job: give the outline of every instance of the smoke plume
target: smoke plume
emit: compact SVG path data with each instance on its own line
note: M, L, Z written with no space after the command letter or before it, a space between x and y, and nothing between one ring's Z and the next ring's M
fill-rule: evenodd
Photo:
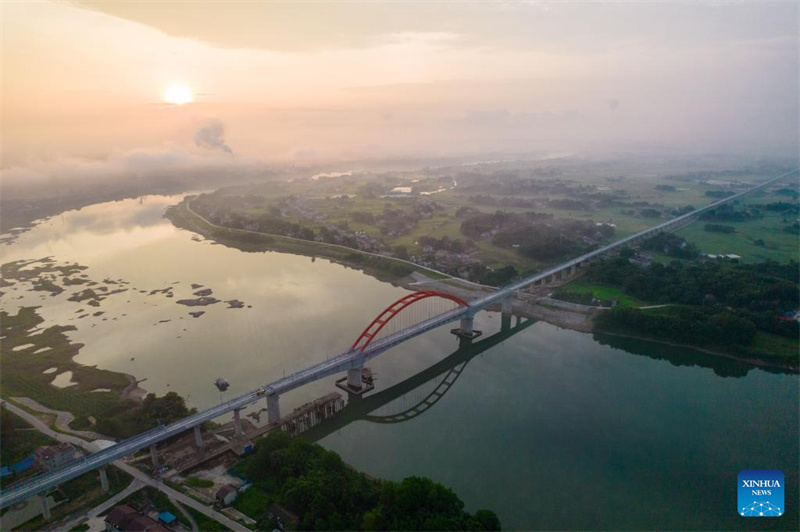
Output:
M198 147L209 149L220 149L226 153L233 153L231 148L225 143L224 134L224 126L221 121L214 119L204 126L197 130L195 134L195 142Z

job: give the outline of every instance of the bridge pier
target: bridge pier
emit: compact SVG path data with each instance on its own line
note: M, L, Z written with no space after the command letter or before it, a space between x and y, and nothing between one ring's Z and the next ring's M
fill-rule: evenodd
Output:
M347 378L347 386L354 390L361 390L362 386L362 379L363 366L348 369Z
M46 494L42 495L37 496L41 505L42 515L45 520L49 520L51 518L51 514Z
M237 408L233 410L234 416L234 436L238 437L243 435L242 425L241 420L240 409Z
M202 436L202 430L201 425L197 425L193 428L195 443L198 449L204 449L204 442Z
M275 424L279 422L281 417L280 413L279 398L279 394L272 394L267 396L267 402L268 424Z
M107 468L108 467L104 466L99 469L99 473L101 485L102 492L108 492L110 488L107 473Z
M158 455L156 446L155 444L150 446L151 460L154 468L158 468L160 464L159 463Z
M472 316L468 316L461 319L459 328L451 330L451 333L465 339L472 339L476 338L482 334L482 331L476 330L473 329L474 317Z
M509 296L503 299L501 305L501 312L504 317L509 316L513 313L513 295L509 295Z

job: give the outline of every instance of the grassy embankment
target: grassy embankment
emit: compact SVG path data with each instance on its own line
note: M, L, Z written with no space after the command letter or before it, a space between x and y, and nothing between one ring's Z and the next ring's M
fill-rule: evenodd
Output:
M426 268L389 257L378 256L341 246L243 230L220 227L209 223L204 219L187 208L187 199L178 205L169 209L167 215L176 226L201 234L219 243L247 252L273 251L328 259L360 270L379 279L392 281L408 275L414 271L418 271L433 279L445 279L449 277Z
M65 333L70 327L52 326L37 334L30 334L32 330L41 325L44 320L36 312L35 307L24 307L15 316L0 310L1 331L5 337L0 346L0 382L4 399L19 397L28 397L50 408L72 412L76 418L72 425L74 429L92 429L89 417L113 416L136 405L134 401L122 399L120 394L129 384L128 378L123 374L82 365L72 360L83 345L71 343ZM58 389L51 384L55 375L69 370L76 385ZM17 352L13 348L27 344L33 344ZM58 368L55 372L43 373L50 368ZM94 392L98 389L107 389L112 391Z

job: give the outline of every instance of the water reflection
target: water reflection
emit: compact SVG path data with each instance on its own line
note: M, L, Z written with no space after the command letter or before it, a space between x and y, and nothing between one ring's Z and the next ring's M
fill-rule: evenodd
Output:
M476 341L460 339L458 349L440 361L407 379L386 389L364 397L353 394L349 395L346 407L335 417L303 434L310 441L318 441L359 419L374 423L401 423L413 419L435 405L457 381L458 377L472 359L497 346L504 341L523 331L533 324L536 320L503 317L501 331ZM416 392L415 399L412 406L390 412L375 413L387 407L391 407L395 401ZM434 383L433 393L417 393L430 383Z
M628 353L647 357L657 360L664 360L675 366L686 366L711 369L717 376L724 377L739 378L744 377L752 370L757 369L752 364L720 356L693 350L680 348L655 342L648 342L633 338L599 333L594 333L593 337L599 344ZM780 374L791 374L791 371L778 368L763 367L759 370Z

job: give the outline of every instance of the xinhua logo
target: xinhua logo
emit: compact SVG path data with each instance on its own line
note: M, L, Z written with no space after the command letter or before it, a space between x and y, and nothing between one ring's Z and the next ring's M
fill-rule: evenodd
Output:
M738 476L738 512L740 516L749 517L779 517L785 512L784 503L784 474L778 470L742 470Z

